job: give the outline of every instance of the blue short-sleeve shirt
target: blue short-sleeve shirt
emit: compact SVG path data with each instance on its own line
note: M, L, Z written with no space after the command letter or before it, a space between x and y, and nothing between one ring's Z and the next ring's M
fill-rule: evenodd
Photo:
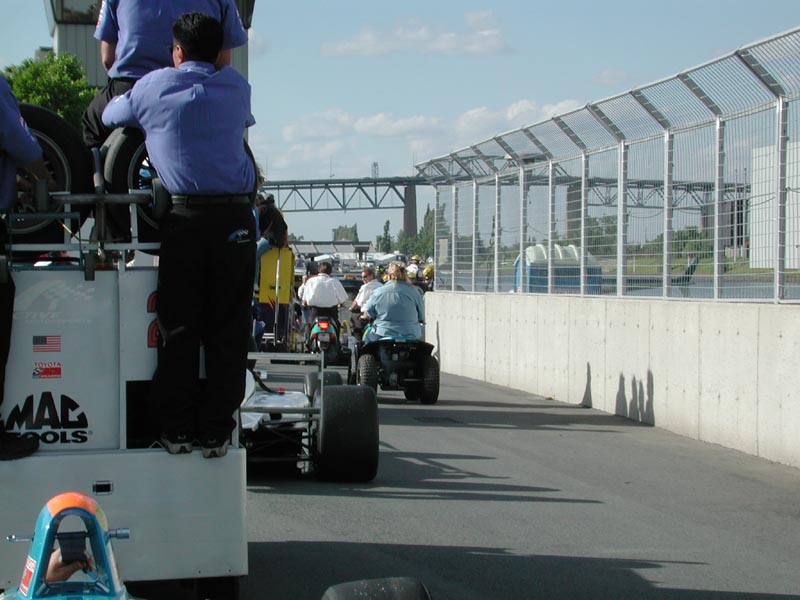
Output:
M230 49L244 45L247 41L247 35L233 0L103 0L94 37L99 40L116 44L115 61L108 73L111 78L140 78L148 72L173 65L170 49L172 42L172 26L180 15L189 12L201 12L209 15L221 22L225 35L222 49Z
M0 75L0 212L7 212L12 206L16 196L16 172L17 166L31 163L41 156L42 150L35 138L28 128L20 113L18 105L5 78Z
M380 336L413 336L421 339L422 331L420 324L425 319L423 299L421 294L417 287L410 283L392 281L375 290L368 300L363 310L374 320L373 325L375 333Z
M163 68L145 75L130 91L113 99L103 112L103 122L107 127L134 126L144 130L149 157L165 187L171 194L206 195L245 194L253 192L255 182L255 169L252 161L245 151L244 130L255 123L251 113L250 86L241 74L227 66L217 71L212 63L188 61L175 68Z

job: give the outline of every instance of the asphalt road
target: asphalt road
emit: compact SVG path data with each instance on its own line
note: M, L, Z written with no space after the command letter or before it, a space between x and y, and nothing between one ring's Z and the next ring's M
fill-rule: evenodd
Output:
M349 580L394 576L413 576L425 582L435 599L668 599L753 599L800 598L800 502L800 471L598 412L459 377L443 375L439 404L430 407L408 402L397 392L379 393L381 449L378 476L369 484L318 483L311 477L287 476L264 468L249 469L247 500L250 575L242 580L241 599L318 600L329 585ZM284 381L289 389L302 389L301 367L269 366L271 381Z

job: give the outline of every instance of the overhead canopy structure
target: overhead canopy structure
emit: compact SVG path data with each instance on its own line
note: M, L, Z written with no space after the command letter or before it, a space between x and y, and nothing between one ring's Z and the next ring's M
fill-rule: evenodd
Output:
M504 133L416 165L418 172L433 183L448 183L488 177L514 170L519 166L569 158L615 146L621 142L632 142L660 135L666 130L681 129L712 121L721 116L730 117L774 102L777 97L787 97L800 92L800 30L797 29L754 43L722 57L667 78L605 99L590 103L579 109L556 116L541 122Z

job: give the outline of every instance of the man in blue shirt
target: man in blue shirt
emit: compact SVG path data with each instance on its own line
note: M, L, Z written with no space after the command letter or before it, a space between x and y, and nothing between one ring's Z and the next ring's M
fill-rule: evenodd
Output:
M112 132L103 125L101 117L104 108L113 97L122 94L132 88L135 82L149 72L172 65L170 47L172 40L172 25L180 15L189 12L203 12L215 18L222 24L225 34L223 49L217 63L218 67L229 65L231 60L231 49L244 45L248 39L233 0L105 0L102 5L94 37L100 41L101 60L109 75L109 82L95 97L83 115L82 122L84 141L88 147L99 147Z
M422 295L418 288L408 280L405 266L399 262L392 262L388 269L388 282L374 291L367 301L363 312L373 320L372 331L363 339L367 343L380 338L389 336L393 337L412 336L416 338L422 338L422 331L420 323L424 321L425 316Z
M255 223L251 207L255 181L255 166L246 152L243 138L246 127L254 123L250 108L250 86L238 72L228 66L217 70L215 63L223 46L223 28L217 20L203 13L182 14L173 26L173 59L175 67L149 72L127 93L112 100L102 115L106 126L132 126L144 129L148 153L175 205L161 224L161 245L156 309L162 343L153 384L153 396L160 410L161 442L171 454L191 452L193 439L197 436L205 457L223 456L236 423L232 415L243 399L255 261ZM205 348L206 387L199 390L198 357L201 343Z
M42 150L21 116L17 103L4 77L0 76L0 255L5 254L8 241L8 235L5 222L2 218L2 213L10 213L16 200L17 180L17 168L22 167L29 171L34 177L47 179L49 175L42 160ZM3 403L6 365L10 350L10 343L13 315L15 288L11 275L0 273L0 405ZM38 447L38 439L18 437L6 432L4 423L0 417L0 461L24 457L34 452Z

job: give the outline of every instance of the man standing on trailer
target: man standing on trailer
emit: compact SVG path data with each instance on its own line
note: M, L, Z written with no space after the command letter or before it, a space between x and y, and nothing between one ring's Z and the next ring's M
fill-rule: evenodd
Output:
M204 12L221 22L225 33L223 48L216 67L229 66L231 61L231 49L247 43L247 36L233 0L103 0L94 37L99 40L101 61L108 72L109 78L107 85L101 89L92 101L82 117L82 126L84 141L88 147L100 147L113 130L104 126L102 120L103 110L114 96L120 95L131 89L136 81L153 70L173 66L170 48L172 40L172 25L181 14L194 11Z
M0 213L11 213L17 195L17 167L22 167L38 179L48 179L49 175L43 161L41 148L27 126L20 113L18 105L5 78L0 75ZM10 272L3 268L0 272L0 406L3 404L6 366L9 355L14 303L15 287ZM21 437L6 431L4 422L0 417L0 460L10 460L30 455L37 450L39 445L38 438ZM9 238L5 221L0 218L0 255L5 255Z
M232 418L244 395L255 258L256 227L251 205L256 178L254 163L245 151L244 131L255 122L250 111L250 84L231 67L214 67L223 48L224 31L219 21L201 12L181 15L173 26L173 68L160 69L144 76L131 91L112 100L102 115L106 126L134 126L144 129L148 154L172 198L173 208L162 223L156 311L162 343L152 393L160 413L162 443L170 454L189 453L196 437L206 458L225 455L236 421ZM199 390L199 348L205 348L206 386Z

